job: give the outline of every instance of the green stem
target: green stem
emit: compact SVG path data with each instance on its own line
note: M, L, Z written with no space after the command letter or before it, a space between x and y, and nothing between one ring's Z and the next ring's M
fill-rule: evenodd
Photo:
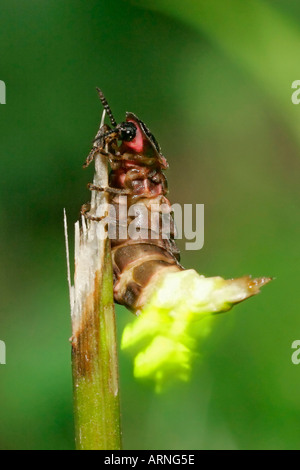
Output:
M97 272L95 278L94 292L87 299L81 322L81 326L73 339L72 350L72 357L76 445L77 450L121 450L120 408L119 401L119 384L115 316L113 296L112 265L109 241L106 245L103 274Z

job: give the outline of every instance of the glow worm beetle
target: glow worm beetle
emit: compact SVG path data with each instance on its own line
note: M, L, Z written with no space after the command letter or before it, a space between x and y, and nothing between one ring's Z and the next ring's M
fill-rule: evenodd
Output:
M108 158L111 169L109 187L102 188L89 183L88 188L93 191L106 191L109 195L110 202L115 207L117 216L117 225L122 197L126 196L128 209L134 204L143 204L147 209L147 218L151 220L151 210L157 211L157 207L165 207L164 211L171 213L171 205L166 196L168 191L166 178L162 171L168 168L168 164L155 138L146 125L134 113L126 113L126 120L118 125L101 90L97 88L101 102L112 124L112 128L106 125L100 128L95 140L95 144L88 156L84 165L85 168L92 162L96 154L100 153ZM136 313L143 307L145 300L144 294L154 281L165 272L176 272L184 269L179 263L179 251L174 240L174 223L171 217L171 229L167 238L160 230L153 238L153 230L145 219L140 228L139 238L111 239L112 254L114 277L114 299ZM82 205L81 213L89 220L98 221L103 219L89 214L90 204ZM162 226L163 210L159 210L159 227ZM127 225L132 221L127 217Z

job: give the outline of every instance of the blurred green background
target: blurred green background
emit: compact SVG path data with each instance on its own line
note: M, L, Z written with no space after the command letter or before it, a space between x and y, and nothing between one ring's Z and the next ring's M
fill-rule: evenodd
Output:
M133 111L145 121L159 141L170 164L168 175L171 202L205 203L205 246L200 252L182 252L182 264L207 275L237 277L246 274L275 276L276 280L258 296L236 307L231 313L218 317L215 330L203 346L203 361L195 364L192 380L161 396L155 395L149 387L133 380L131 357L120 353L123 437L125 449L300 449L300 367L291 363L291 343L300 337L300 314L297 302L299 253L299 198L300 108L291 103L292 82L299 79L300 3L288 0L251 1L239 0L162 0L158 1L48 0L0 0L0 77L7 85L7 104L0 106L1 128L1 270L0 339L7 343L7 365L0 365L0 449L73 449L73 431L69 308L63 230L63 206L67 210L71 232L81 205L90 198L86 185L92 178L92 168L85 171L81 169L100 120L101 108L95 89L96 85L103 89L118 120L122 120L126 110ZM132 316L124 309L117 307L118 336Z

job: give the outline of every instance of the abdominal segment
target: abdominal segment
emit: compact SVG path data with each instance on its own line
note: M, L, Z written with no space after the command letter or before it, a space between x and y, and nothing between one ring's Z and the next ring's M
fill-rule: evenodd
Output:
M117 303L124 305L132 311L138 313L143 307L147 300L148 296L162 275L168 272L175 272L183 269L179 262L179 251L174 240L174 223L170 203L164 195L149 198L141 197L136 199L131 196L116 196L112 201L115 207L116 221L115 237L111 239L112 254L114 277L114 298ZM124 208L125 202L127 207L127 214ZM164 225L163 220L170 222ZM121 239L120 232L123 235Z

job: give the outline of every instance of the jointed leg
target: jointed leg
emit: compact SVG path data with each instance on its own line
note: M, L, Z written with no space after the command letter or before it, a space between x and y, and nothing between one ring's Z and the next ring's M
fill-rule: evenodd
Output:
M127 189L116 188L108 187L100 187L95 185L91 183L88 184L88 189L97 191L101 192L105 192L113 194L122 195L128 195L132 193L133 192Z
M87 204L82 205L81 209L81 213L85 218L89 220L98 222L104 219L105 217L106 216L99 217L93 216L88 213L90 211L90 207L91 207L90 203L85 203Z
M103 148L94 147L90 152L83 166L85 168L89 166L90 164L94 159L96 154L99 153L107 157L109 156L109 153L102 149Z

